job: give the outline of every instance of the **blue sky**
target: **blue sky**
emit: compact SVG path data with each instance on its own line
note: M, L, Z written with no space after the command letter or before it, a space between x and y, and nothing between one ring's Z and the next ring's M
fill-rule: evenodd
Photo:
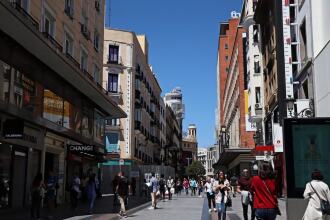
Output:
M149 60L161 86L164 94L169 91L178 86L182 88L186 110L184 122L184 129L185 131L190 123L194 123L197 127L198 143L199 147L206 147L215 143L214 131L215 127L216 91L216 65L217 49L219 30L219 22L227 20L230 16L230 12L234 10L240 12L243 0L168 0L164 1L156 0L106 0L108 11L111 6L110 18L106 16L106 25L115 28L133 31L138 34L145 34L149 42Z

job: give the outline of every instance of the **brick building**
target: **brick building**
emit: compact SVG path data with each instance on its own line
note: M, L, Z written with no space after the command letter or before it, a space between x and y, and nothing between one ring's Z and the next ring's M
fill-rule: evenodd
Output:
M245 68L246 61L244 56L246 35L243 27L239 26L239 13L233 12L232 18L227 21L220 24L220 32L218 48L218 71L217 75L218 81L218 131L220 147L220 158L216 164L234 172L238 172L242 169L250 166L251 159L250 152L254 145L253 137L254 131L249 131L248 127L249 120L247 120L248 115L247 90L247 76Z

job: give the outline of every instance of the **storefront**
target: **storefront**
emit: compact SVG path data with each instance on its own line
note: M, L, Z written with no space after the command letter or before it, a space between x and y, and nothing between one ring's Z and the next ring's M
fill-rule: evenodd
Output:
M67 142L67 169L66 182L68 186L73 177L75 173L83 180L89 177L93 172L100 178L100 172L98 164L103 161L105 151L103 147L94 145L83 144L75 141L71 140Z
M28 205L30 200L30 189L33 179L41 170L41 158L43 143L43 130L37 128L21 120L8 117L5 115L0 115L2 124L2 134L0 138L0 209L21 207Z

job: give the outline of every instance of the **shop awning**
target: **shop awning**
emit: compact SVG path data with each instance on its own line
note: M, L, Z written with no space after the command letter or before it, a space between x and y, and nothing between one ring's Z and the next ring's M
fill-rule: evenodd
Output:
M222 167L226 167L239 156L242 155L251 156L252 159L251 150L253 149L245 148L228 148L223 150L225 151L221 153L218 161L214 164L211 166L215 169L221 169Z

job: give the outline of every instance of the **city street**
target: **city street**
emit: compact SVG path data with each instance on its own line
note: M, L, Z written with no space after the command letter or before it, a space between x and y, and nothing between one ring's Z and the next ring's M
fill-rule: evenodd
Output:
M150 202L144 204L140 206L133 208L128 211L128 218L136 220L152 219L153 220L165 220L169 219L174 220L180 220L184 219L195 220L217 220L217 212L212 211L210 214L208 211L207 200L205 196L201 198L196 196L187 196L182 194L181 196L174 196L172 200L158 201L158 209L154 210L149 210ZM233 206L227 209L227 220L243 220L243 214L242 207L240 201L240 196L233 198ZM121 219L111 212L107 214L100 214L79 216L68 218L66 220L107 220L109 219L114 220ZM286 220L285 201L279 198L279 203L282 216L278 216L277 220Z

